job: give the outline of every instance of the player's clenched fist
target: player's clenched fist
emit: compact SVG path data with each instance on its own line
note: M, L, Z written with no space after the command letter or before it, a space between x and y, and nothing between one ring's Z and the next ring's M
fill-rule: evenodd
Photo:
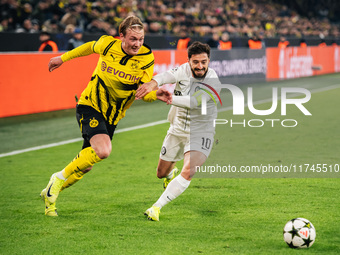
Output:
M50 59L48 66L49 71L51 72L55 69L59 67L63 64L63 62L61 58L61 56L56 56L58 57L54 57Z

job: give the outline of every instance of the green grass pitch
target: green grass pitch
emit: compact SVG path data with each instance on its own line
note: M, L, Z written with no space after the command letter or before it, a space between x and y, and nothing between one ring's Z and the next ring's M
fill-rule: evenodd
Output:
M44 206L38 195L46 185L51 174L61 169L79 152L81 142L0 158L0 254L338 254L340 249L339 224L339 178L307 178L286 178L275 176L227 176L223 174L219 176L197 175L185 193L162 209L159 222L147 221L143 212L155 202L162 192L162 181L156 178L156 168L161 145L169 124L162 124L157 126L116 134L113 140L113 151L109 158L100 163L78 183L60 194L57 203L59 218L44 217ZM339 132L339 104L340 88L314 93L306 106L313 116L306 117L293 107L289 108L287 117L283 117L277 112L270 117L295 119L300 123L296 128L268 127L261 128L218 126L216 136L217 141L207 164L228 164L239 165L323 163L339 164L340 137ZM72 109L68 111L0 119L0 129L1 153L68 139L80 136ZM316 241L310 249L292 250L284 243L282 232L286 221L298 217L308 218L316 227ZM256 86L256 101L268 98L271 86L284 87L305 87L312 90L338 85L340 74L261 84ZM168 106L161 103L148 104L137 101L121 124L120 128L166 119ZM229 111L219 112L219 118L236 119ZM223 98L223 106L232 105L227 93ZM270 108L269 102L255 106L260 109ZM246 111L244 119L259 118Z

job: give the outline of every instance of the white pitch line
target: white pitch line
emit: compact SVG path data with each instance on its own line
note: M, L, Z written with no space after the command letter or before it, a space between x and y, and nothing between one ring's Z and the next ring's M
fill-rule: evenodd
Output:
M0 158L4 157L9 156L15 155L27 152L34 151L42 149L54 147L58 146L72 143L76 142L81 141L84 139L82 138L74 138L76 139L72 139L54 143L38 146L33 147L25 149L20 150L16 150L8 153L0 154ZM163 124L167 122L167 120L160 120L162 121L158 121L145 124L127 128L120 129L116 131L115 130L115 134L144 128L158 125Z
M82 140L82 138L74 138L76 139L72 139L55 143L48 144L44 145L38 146L33 147L20 150L16 150L8 153L0 154L0 158L4 157L9 156L15 155L27 152L34 151L47 148L54 147L71 143L77 142Z
M20 150L16 150L11 152L0 154L0 158L19 154L32 151L59 146L76 142L84 140L81 138L74 138L76 139L72 139L54 143L38 146L33 147ZM158 121L132 127L120 129L116 131L115 130L115 134L144 128L159 125L168 122L167 120L160 120L162 121ZM316 89L311 90L311 93L315 93L322 92L334 89L340 88L340 84L336 84L322 88ZM269 99L265 99L257 101L253 103L255 105L269 102L273 99L271 98L267 98ZM222 112L232 110L232 106L228 106L230 107L225 107L218 110L218 112ZM247 105L246 103L245 106Z

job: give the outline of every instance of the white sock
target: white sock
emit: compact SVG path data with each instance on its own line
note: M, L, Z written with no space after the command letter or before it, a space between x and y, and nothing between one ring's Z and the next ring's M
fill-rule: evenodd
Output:
M169 184L166 189L154 205L154 206L162 208L164 206L176 198L180 195L187 189L190 184L190 182L180 175L177 176L177 177L172 180Z
M57 177L62 180L66 180L66 179L63 174L64 168L63 170L57 173L56 176Z

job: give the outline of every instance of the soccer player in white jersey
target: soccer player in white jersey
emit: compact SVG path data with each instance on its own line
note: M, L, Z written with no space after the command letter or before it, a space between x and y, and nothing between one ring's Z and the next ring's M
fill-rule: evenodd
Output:
M203 165L210 153L214 139L215 128L213 122L217 117L216 97L219 97L217 93L220 82L215 71L208 67L210 59L210 47L206 44L199 42L194 42L188 49L188 62L176 68L154 76L151 81L142 85L137 91L136 97L141 98L157 85L176 83L174 93L168 100L162 100L172 105L168 115L168 119L170 123L170 127L164 140L160 155L157 171L157 178L164 178L164 186L165 190L153 206L145 211L149 220L159 221L160 209L183 193L188 187L195 172L196 167ZM178 176L178 170L175 166L176 162L184 159L183 168ZM160 87L157 91L158 96L165 92L164 88ZM203 101L207 103L204 106L207 114L202 114Z

